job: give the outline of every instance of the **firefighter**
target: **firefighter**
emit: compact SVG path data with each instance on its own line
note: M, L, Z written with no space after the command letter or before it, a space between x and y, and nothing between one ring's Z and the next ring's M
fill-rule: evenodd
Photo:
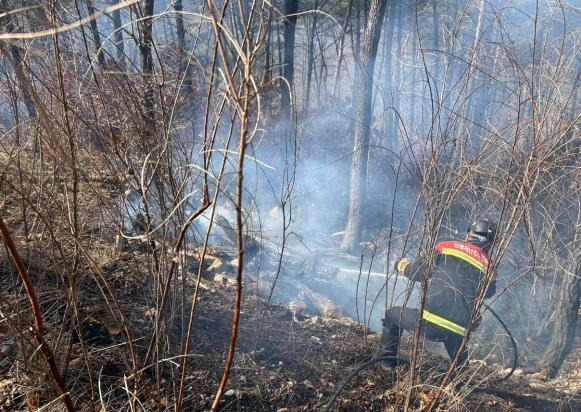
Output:
M395 270L414 281L421 281L424 274L429 277L424 308L420 315L419 309L400 307L392 307L386 311L378 356L397 356L399 341L402 330L415 331L418 318L420 318L420 334L426 339L443 342L450 357L453 360L467 331L479 285L485 274L492 274L492 279L485 293L485 298L491 298L496 290L495 282L496 274L489 265L489 252L495 238L496 224L488 219L479 219L468 229L466 241L443 241L436 244L430 273L425 273L428 265L428 260L424 255L412 263L404 257L395 261ZM458 358L458 365L463 365L468 357L465 349ZM383 365L389 367L395 365L395 360Z

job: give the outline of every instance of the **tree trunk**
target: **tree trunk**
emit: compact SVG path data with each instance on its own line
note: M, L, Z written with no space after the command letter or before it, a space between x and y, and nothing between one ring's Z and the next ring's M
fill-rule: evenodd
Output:
M181 76L185 69L184 82L183 81L184 87L186 93L189 97L189 102L193 101L193 86L192 77L193 79L192 65L189 60L186 50L186 44L184 23L183 14L183 5L182 0L176 0L174 3L174 9L176 13L176 33L180 49L179 66L179 75Z
M319 47L319 53L321 57L319 75L317 81L317 101L320 107L322 100L322 96L327 96L328 94L327 92L328 88L327 83L328 77L328 70L327 63L325 57L325 51L323 43L321 40L320 36L317 36L317 39Z
M121 17L121 12L119 9L112 12L112 16L114 32L113 34L116 52L117 62L121 70L125 70L125 58L124 41L122 24ZM117 4L120 0L116 2Z
M105 59L101 41L100 35L98 30L97 21L96 19L92 19L89 23L90 28L93 38L95 45L97 60L101 68L105 63ZM86 0L87 7L89 15L93 15L96 11L92 0Z
M310 96L312 80L312 76L314 68L314 57L315 39L315 35L317 20L318 0L315 0L314 11L311 15L311 25L309 30L307 52L307 76L305 89L305 93L304 110L308 112L309 106Z
M23 85L21 85L20 90L22 95L22 99L24 103L30 118L37 118L37 112L35 104L27 88ZM21 71L24 66L24 62L22 56L21 50L16 46L11 44L9 47L10 54L12 61L14 67L18 67Z
M271 54L271 50L273 42L273 8L271 5L268 9L268 22L265 29L266 30L264 51L265 49L264 58L264 69L262 79L262 84L269 82L272 78L272 64L271 60L272 58Z
M417 103L417 89L416 85L418 72L417 67L419 55L418 48L418 31L416 19L416 13L413 9L410 17L410 30L412 33L411 43L410 47L413 51L411 65L414 69L412 71L410 88L408 92L411 96L411 101L408 119L416 119Z
M11 62L16 72L20 70L22 75L24 75L25 62L22 56L21 49L12 43L6 43L10 56ZM20 86L21 96L30 118L37 118L37 111L33 100L26 86L21 83ZM0 17L0 26L8 33L16 31L16 29L13 24L11 15ZM0 15L9 11L12 5L5 1L0 1ZM16 77L20 79L21 75Z
M141 67L144 78L143 107L142 117L144 125L144 132L147 146L154 145L153 139L154 131L154 101L153 78L153 61L152 52L153 44L152 31L154 0L144 0L143 9L143 18L140 24L140 43L139 47L141 60Z
M367 167L369 148L369 129L371 121L372 111L371 103L372 99L373 72L380 35L380 30L386 8L387 0L372 0L365 32L361 56L361 64L363 69L356 90L355 98L356 118L355 141L351 169L349 208L347 226L342 243L342 247L352 252L358 249L361 238L361 225L362 207L367 196L366 186L367 182Z
M394 23L397 27L396 46L397 44L396 55L399 56L403 56L403 33L404 29L403 27L404 21L402 13L402 7L401 2L393 2L397 4L393 7L396 20ZM393 106L395 111L401 115L400 100L402 93L402 69L401 58L396 61L395 67L392 67L395 79L396 91L393 97ZM399 139L398 133L399 129L399 116L395 116L394 112L394 118L391 124L390 134L388 136L388 148L389 146L389 142L393 142Z
M281 96L282 100L281 105L283 120L285 123L285 128L289 128L291 123L292 105L291 99L292 97L294 70L294 57L295 35L298 7L298 0L285 0L284 37L284 50L283 73L283 78L287 84L282 84L281 91Z
M541 372L546 378L552 378L556 375L570 351L574 340L577 321L579 314L579 307L581 296L581 253L576 256L575 262L571 263L571 271L563 280L561 284L556 304L556 309L554 315L553 333L540 362Z
M365 25L363 25L361 19L361 5L359 4L356 8L356 19L355 24L351 32L351 44L353 51L354 60L355 62L354 67L353 82L351 91L351 95L355 96L357 91L357 87L360 83L360 75L361 67L360 69L361 57L361 32L360 28Z
M344 44L347 30L350 19L351 12L353 3L353 0L350 0L348 6L347 12L344 19L340 35L337 61L337 64L333 80L333 85L332 96L337 97L339 80L340 80L340 70L343 57L344 53Z
M437 93L434 97L436 101L435 113L432 113L433 118L431 127L432 133L441 134L441 130L446 121L442 118L448 115L443 108L443 100L445 93L443 92L446 88L446 83L444 78L445 70L444 63L442 62L443 56L440 56L436 58L436 64L434 65L433 72L434 83L436 86L435 90ZM440 19L437 0L432 0L432 16L433 46L436 56L440 53ZM432 102L432 107L434 107L434 102Z
M467 70L468 85L464 99L467 106L465 111L470 113L470 118L474 126L471 133L467 136L467 143L474 147L474 151L478 148L485 129L484 124L486 118L485 114L490 98L491 88L479 85L478 76L472 76L478 61L478 54L479 46L482 41L483 32L482 27L486 9L486 2L481 0L479 7L478 19L474 35L474 39L472 47L471 55Z
M6 55L16 75L19 85L20 97L24 103L29 117L32 120L37 119L38 113L35 101L31 93L33 87L32 82L25 73L26 63L23 56L22 51L19 47L12 43L0 43L0 51ZM7 33L17 31L12 21L12 16L7 15L0 18L0 27ZM10 10L13 5L5 1L0 1L0 15ZM34 142L34 156L40 154L40 141L37 135ZM18 110L17 105L15 110Z
M393 136L394 124L396 118L393 109L393 100L394 94L392 91L392 82L393 72L392 65L393 37L396 19L396 1L391 0L386 20L387 20L386 36L384 41L385 47L385 68L383 88L384 89L383 94L388 107L386 114L384 117L384 129L389 140Z

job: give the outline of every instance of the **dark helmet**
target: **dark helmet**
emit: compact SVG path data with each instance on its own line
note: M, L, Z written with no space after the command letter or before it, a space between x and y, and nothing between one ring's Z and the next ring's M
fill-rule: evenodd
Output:
M469 236L471 235L477 238L478 240L483 241L493 242L495 238L496 232L496 224L488 219L481 219L474 222L471 226L468 231Z

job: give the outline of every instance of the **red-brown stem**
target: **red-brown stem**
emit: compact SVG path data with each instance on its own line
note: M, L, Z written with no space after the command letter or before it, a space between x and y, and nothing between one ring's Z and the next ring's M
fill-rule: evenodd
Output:
M37 297L34 288L14 242L6 226L2 217L0 215L0 230L7 248L14 263L25 288L30 303L32 308L34 319L34 324L32 329L43 356L49 367L49 371L52 381L62 398L68 411L74 411L75 409L68 391L55 363L52 351L43 337L43 323L42 316Z

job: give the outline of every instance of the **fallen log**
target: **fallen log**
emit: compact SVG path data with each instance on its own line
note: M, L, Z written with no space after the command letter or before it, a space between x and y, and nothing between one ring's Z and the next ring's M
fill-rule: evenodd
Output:
M343 313L342 309L338 306L330 299L324 295L320 293L315 292L307 286L301 283L300 282L297 286L301 292L303 292L305 299L310 301L313 306L317 309L319 313L323 316L334 318L342 317Z

